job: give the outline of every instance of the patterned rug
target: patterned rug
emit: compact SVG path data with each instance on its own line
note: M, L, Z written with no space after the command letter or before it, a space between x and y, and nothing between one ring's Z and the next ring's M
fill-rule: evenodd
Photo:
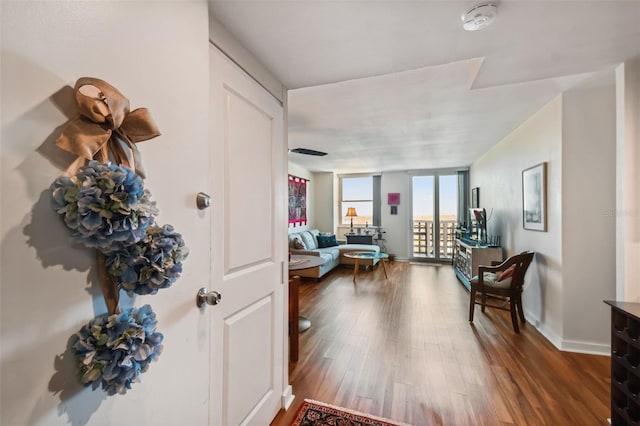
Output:
M339 407L308 399L305 399L303 403L290 426L316 426L327 425L350 426L411 426L404 423L394 421Z

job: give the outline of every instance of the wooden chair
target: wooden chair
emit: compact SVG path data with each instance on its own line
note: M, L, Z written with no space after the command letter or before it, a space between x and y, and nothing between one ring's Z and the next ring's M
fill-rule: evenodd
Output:
M471 279L469 322L473 322L475 304L481 305L481 311L485 313L485 307L501 309L510 311L514 331L519 334L518 315L524 325L525 321L522 304L522 294L525 274L534 256L533 252L528 251L512 256L501 263L492 261L492 266L479 266L477 276ZM506 302L501 305L487 304L487 295L505 298ZM480 292L480 301L476 300L477 291ZM505 307L508 302L509 308Z

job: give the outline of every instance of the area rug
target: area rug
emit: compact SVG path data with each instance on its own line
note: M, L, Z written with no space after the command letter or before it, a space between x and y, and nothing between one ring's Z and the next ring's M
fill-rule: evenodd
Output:
M315 426L328 425L351 426L411 426L404 423L397 422L390 420L347 409L308 399L305 399L290 426Z

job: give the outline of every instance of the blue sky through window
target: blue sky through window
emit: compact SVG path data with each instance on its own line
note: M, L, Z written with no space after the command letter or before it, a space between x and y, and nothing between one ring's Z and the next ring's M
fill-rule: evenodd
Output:
M342 196L344 200L372 200L373 196L373 182L372 177L360 177L356 178L343 178Z
M434 176L415 176L413 179L413 217L428 216L433 216L434 208ZM457 175L442 175L439 177L440 191L440 216L457 216Z
M342 224L350 223L350 218L345 218L347 208L352 207L356 208L358 216L353 218L354 224L371 224L373 219L373 178L370 176L366 177L342 178ZM368 200L370 201L359 202L353 200Z

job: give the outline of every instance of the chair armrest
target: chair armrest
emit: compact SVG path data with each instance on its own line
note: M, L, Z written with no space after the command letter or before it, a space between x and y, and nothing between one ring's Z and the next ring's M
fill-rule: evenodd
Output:
M516 263L517 263L517 259L515 259L519 256L511 256L501 262L498 262L492 261L492 267L482 266L479 267L490 268L489 271L492 272L499 271L503 271L507 269ZM524 254L524 252L520 254Z
M490 266L482 265L478 266L478 273L479 275L484 272L495 272L502 271L507 268L505 268L500 264L492 266Z
M484 286L484 274L488 272L493 273L497 273L503 271L507 269L504 264L506 262L502 262L497 265L493 266L479 265L478 268L478 283L482 289ZM492 264L496 263L492 260Z
M480 275L484 272L497 272L504 271L516 263L515 256L513 256L508 258L501 262L493 261L491 262L492 266L480 265L478 268L478 274Z

